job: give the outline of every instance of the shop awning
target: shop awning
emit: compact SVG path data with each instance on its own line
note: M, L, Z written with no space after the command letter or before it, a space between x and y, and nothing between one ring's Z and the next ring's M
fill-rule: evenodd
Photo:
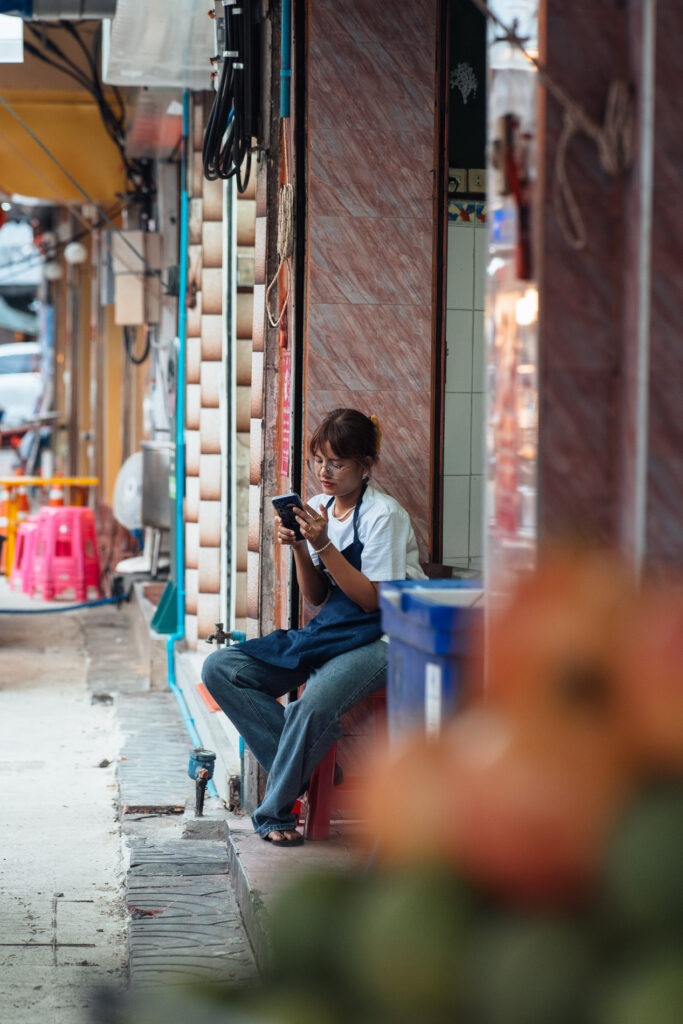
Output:
M89 196L98 202L110 202L126 188L122 163L117 149L106 133L96 106L84 93L31 90L0 90L3 97L31 130L53 154ZM0 190L10 195L15 194L43 199L57 203L84 202L84 196L5 107L0 104Z

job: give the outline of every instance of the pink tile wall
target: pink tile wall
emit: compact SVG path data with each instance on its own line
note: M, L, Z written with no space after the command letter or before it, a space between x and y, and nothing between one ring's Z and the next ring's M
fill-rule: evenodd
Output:
M679 271L683 262L683 237L679 198L683 184L683 138L680 128L680 90L683 85L679 45L683 28L683 7L674 3L657 5L656 19L655 135L651 285L650 361L650 412L647 489L647 527L646 542L649 565L663 571L675 567L679 572L683 564L683 423L680 413L680 398L683 388L683 345L681 341L683 318L683 292Z
M308 86L309 138L307 364L306 420L307 436L327 411L346 404L379 416L384 436L382 462L375 475L379 485L397 497L412 514L423 556L428 553L432 323L435 54L436 0L419 0L409 5L383 5L370 0L351 0L343 5L329 0L310 5Z

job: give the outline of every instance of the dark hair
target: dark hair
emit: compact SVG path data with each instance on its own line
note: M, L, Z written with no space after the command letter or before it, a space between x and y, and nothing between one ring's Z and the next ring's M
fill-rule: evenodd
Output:
M379 455L381 433L378 422L353 408L340 408L328 413L312 435L309 446L310 453L313 457L325 444L340 458L356 460L360 462L367 460L376 461Z

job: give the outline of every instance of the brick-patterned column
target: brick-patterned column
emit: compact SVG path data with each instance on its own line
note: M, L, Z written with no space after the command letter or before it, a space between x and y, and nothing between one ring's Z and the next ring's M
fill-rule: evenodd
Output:
M235 628L247 631L248 598L247 600L249 497L251 454L252 361L253 357L252 331L254 314L253 282L243 281L240 276L242 263L248 264L247 256L254 254L256 205L256 176L253 172L245 193L237 194L236 207L238 262L238 281L236 302L235 373L236 431L235 530Z
M249 498L252 348L253 294L250 282L238 283L236 298L236 336L225 338L224 297L224 239L227 228L224 215L224 182L204 180L199 157L207 99L196 101L193 111L193 156L190 228L190 282L195 298L188 315L186 447L186 639L191 648L213 631L217 621L226 619L221 606L221 592L229 583L221 578L221 551L228 525L228 510L222 504L222 490L231 445L223 401L227 346L235 346L236 456L235 502L231 509L237 536L234 557L235 628L245 630L247 609L247 533ZM255 188L254 184L236 200L238 253L246 257L254 245Z
M185 442L186 446L185 495L184 514L185 526L185 633L188 646L196 648L198 631L199 571L199 512L201 440L200 436L202 295L201 284L202 252L203 192L204 182L201 164L201 151L204 120L202 97L196 97L192 106L192 156L189 187L190 199L189 232L189 286L193 297L187 312Z
M186 483L185 519L186 561L186 611L185 632L188 645L195 649L198 640L210 634L221 617L221 547L223 450L221 424L221 378L223 374L223 182L208 182L203 175L201 157L206 99L198 96L193 107L193 148L189 251L190 287L194 295L194 304L188 312L186 400Z

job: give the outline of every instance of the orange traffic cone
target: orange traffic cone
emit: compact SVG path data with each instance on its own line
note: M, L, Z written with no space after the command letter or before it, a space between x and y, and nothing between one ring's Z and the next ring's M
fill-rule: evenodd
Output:
M16 513L18 522L23 522L29 517L31 510L27 489L24 485L17 489L16 504Z
M55 483L50 489L48 497L48 506L53 507L60 507L64 506L64 493L63 489L59 484Z

